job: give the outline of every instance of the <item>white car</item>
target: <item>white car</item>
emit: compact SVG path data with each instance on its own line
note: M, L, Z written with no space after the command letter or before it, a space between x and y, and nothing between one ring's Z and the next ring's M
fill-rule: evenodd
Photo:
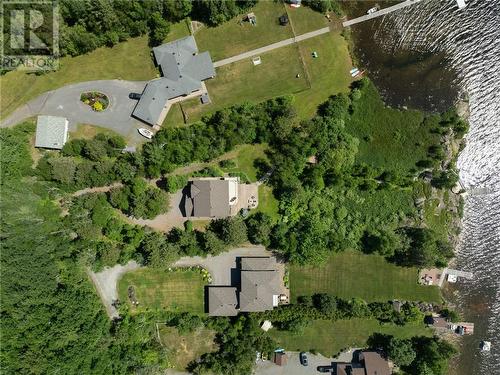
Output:
M141 135L145 137L145 138L152 139L152 138L154 134L151 130L144 128L139 128L138 131Z

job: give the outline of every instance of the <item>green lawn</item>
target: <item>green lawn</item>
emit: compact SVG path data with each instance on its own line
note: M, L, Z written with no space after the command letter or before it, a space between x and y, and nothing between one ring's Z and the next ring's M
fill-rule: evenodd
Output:
M312 10L310 7L302 6L298 8L287 6L287 12L292 28L296 35L300 35L309 32L317 30L329 25L328 20L325 15L319 12Z
M341 92L348 92L352 79L349 73L351 66L351 61L346 42L340 34L336 32L326 34L303 41L299 43L300 50L309 75L311 86L310 90L304 91L296 95L296 106L299 116L306 118L312 117L315 113L318 105L322 103L331 95ZM318 54L317 59L311 56L315 50Z
M289 332L273 329L269 331L270 335L286 350L300 351L306 351L315 350L328 357L334 356L344 349L350 347L364 347L368 338L375 333L389 334L399 338L409 338L418 335L432 336L433 332L423 324L414 324L403 326L399 326L392 324L380 325L378 321L373 319L351 319L349 320L341 320L334 322L320 320L314 321L306 328L302 334L294 334Z
M319 267L305 266L290 266L290 273L291 292L293 300L302 295L311 295L315 293L329 293L344 298L359 297L369 302L374 301L386 301L392 299L398 299L414 301L441 302L440 292L438 286L425 286L417 284L417 268L400 267L387 262L381 255L368 255L350 251L333 255L324 266Z
M190 35L190 30L188 25L190 21L191 20L187 19L174 24L170 25L170 30L166 38L165 37L165 42L168 42L176 40L187 36Z
M124 274L118 285L119 297L121 301L126 301L130 304L127 291L129 286L134 286L136 298L139 302L139 309L148 308L158 309L162 308L167 310L178 311L187 311L195 313L204 313L204 286L206 283L199 272L186 270L169 272L147 268L142 269Z
M65 57L60 59L60 66L58 71L47 73L39 76L21 71L10 72L0 77L0 83L2 90L0 102L0 111L3 119L18 107L46 91L52 90L68 84L92 80L111 79L138 80L149 80L156 77L159 73L155 68L150 54L151 50L147 43L147 37L139 37L130 39L112 48L100 48L90 53L76 57Z
M272 188L267 185L260 185L258 189L259 195L258 200L259 198L259 203L257 209L256 207L256 212L262 212L269 215L274 219L277 220L279 215L278 216L279 210L279 203L273 194Z
M240 15L217 27L204 27L195 33L197 44L200 51L209 51L213 61L216 61L277 42L281 40L293 37L292 31L290 25L286 26L280 26L278 18L285 13L284 5L280 2L268 1L261 1L253 8L247 12L255 12L257 20L257 25L253 26L248 22L240 22L246 16Z
M203 106L198 99L183 102L182 106L187 114L189 123L199 120L203 114L244 102L260 102L273 97L302 91L308 88L303 67L300 61L297 45L290 45L266 53L261 55L262 64L254 66L251 59L241 61L217 68L215 78L207 81L206 84L212 103ZM296 78L296 74L300 74L300 78Z
M427 158L428 146L438 143L439 136L430 133L428 128L423 125L423 112L411 110L403 110L387 108L380 97L374 85L370 83L362 97L354 103L354 112L345 128L360 140L358 160L369 164L407 171L415 166L416 161Z
M117 133L112 130L105 128L97 126L86 124L78 124L76 130L69 133L69 139L92 139L98 134L102 133L108 135L117 135Z
M176 327L168 327L163 325L159 327L160 344L166 351L168 362L176 369L181 371L185 370L187 365L192 361L196 359L205 353L211 352L216 350L217 346L214 342L215 335L215 331L204 328L199 328L192 332L181 335Z
M185 125L184 118L183 113L182 115L181 103L174 103L169 110L169 111L162 124L163 127L169 126L170 127L174 127L181 126ZM201 101L198 99L195 100L199 103Z
M234 162L235 166L230 168L221 168L226 173L244 173L250 182L256 182L258 179L257 175L258 171L255 165L255 161L258 159L262 159L267 160L265 152L268 148L267 144L244 144L236 147L234 151L236 153L236 157L229 159Z

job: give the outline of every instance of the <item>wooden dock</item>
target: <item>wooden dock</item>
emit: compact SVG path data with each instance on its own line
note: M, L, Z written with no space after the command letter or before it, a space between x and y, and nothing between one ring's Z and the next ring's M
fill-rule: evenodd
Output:
M397 4L377 11L373 13L364 15L347 21L343 22L343 27L346 27L372 19L378 17L385 15L406 7L422 1L424 0L407 0ZM465 0L456 0L459 9L464 9L467 5Z
M407 0L397 4L380 10L373 13L369 14L343 22L343 26L346 27L369 20L375 18L385 15L398 10L417 3L424 0Z

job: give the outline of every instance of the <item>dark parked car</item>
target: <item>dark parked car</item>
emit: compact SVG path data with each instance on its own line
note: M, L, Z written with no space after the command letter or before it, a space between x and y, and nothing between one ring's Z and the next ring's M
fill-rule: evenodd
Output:
M299 356L300 363L304 366L308 366L308 360L307 356L305 352L301 352Z
M129 98L134 100L138 100L140 99L142 94L136 93L130 93L129 96Z
M325 373L333 373L334 367L332 366L318 366L317 369L318 372Z

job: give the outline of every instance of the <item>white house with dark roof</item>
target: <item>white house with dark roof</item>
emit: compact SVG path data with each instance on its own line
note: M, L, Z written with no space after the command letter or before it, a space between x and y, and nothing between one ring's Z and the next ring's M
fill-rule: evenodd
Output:
M151 81L147 84L132 114L135 117L142 121L151 125L161 125L167 113L170 106L169 101L181 97L185 97L199 91L201 96L203 87L203 81L215 77L215 70L209 52L198 53L196 42L193 36L189 36L184 38L153 48L153 54L162 74L162 77Z
M68 120L63 117L40 115L37 119L36 135L35 142L35 147L51 149L61 149L68 140Z

